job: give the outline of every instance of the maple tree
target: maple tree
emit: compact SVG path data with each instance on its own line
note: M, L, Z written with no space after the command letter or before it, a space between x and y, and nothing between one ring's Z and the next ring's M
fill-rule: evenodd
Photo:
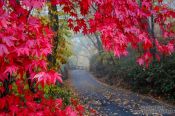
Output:
M75 14L76 10L72 9L76 2L72 3L68 0L64 4L65 7L63 9L67 12L76 19L68 19L69 25L75 31L83 30L84 33L93 33L100 32L101 39L104 47L106 51L110 51L114 52L114 55L118 57L124 55L124 56L128 54L127 48L131 46L131 47L135 49L142 45L143 52L144 51L142 55L138 58L137 62L141 65L147 64L145 65L147 66L151 63L153 59L159 60L161 55L171 55L174 51L174 39L175 31L173 28L175 24L174 21L175 15L175 11L171 8L162 0L117 0L119 1L113 0L88 0L76 1L80 8L80 12L84 17L79 18ZM159 37L155 36L157 35L154 31L156 27L160 30Z
M54 34L50 27L41 23L40 19L31 15L31 11L35 8L41 8L44 2L38 1L31 1L23 0L25 1L11 0L3 1L0 0L0 20L1 18L0 25L0 63L0 80L1 84L0 89L0 102L1 100L0 111L1 115L8 115L6 114L15 115L71 115L71 116L75 115L82 114L83 107L78 104L74 104L71 106L64 106L62 103L62 99L46 99L43 92L44 92L43 88L40 89L39 88L40 84L43 87L46 85L55 84L56 80L62 83L61 75L55 71L47 68L47 55L52 53L52 39Z
M40 9L46 4L47 0L0 0L0 68L0 79L2 84L1 89L1 103L0 107L2 112L5 113L9 112L13 114L28 113L33 113L46 114L50 115L53 113L59 114L57 112L62 113L59 115L74 115L78 114L72 107L67 107L65 113L61 108L61 106L52 110L56 112L52 112L46 104L50 104L50 106L55 106L52 100L48 100L41 96L42 100L39 105L32 99L36 98L30 94L41 92L39 90L35 90L32 84L36 81L37 85L53 84L57 81L62 82L61 76L56 71L47 69L47 55L52 53L54 33L50 27L42 24L38 17L31 16L31 11L34 9ZM148 66L154 58L160 59L160 55L171 55L174 51L174 40L175 34L174 25L175 11L163 2L163 0L142 0L139 2L136 0L48 0L54 6L58 5L62 6L63 11L70 16L67 21L70 28L77 32L81 31L85 34L99 32L105 50L114 52L115 56L119 57L128 54L127 48L130 46L135 49L141 46L144 52L138 59L137 62L141 65L145 64ZM12 82L17 86L18 95L8 93L13 89ZM158 39L154 31L154 30L156 24L161 31ZM25 84L27 84L32 92L23 89ZM24 95L25 100L21 101L19 93ZM58 99L56 103L58 107L61 100ZM16 103L12 103L15 99Z

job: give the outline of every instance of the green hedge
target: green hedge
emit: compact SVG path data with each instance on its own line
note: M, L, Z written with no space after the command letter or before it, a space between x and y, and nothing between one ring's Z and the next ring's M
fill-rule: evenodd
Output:
M108 81L109 81L115 78L122 80L123 84L127 85L128 86L134 91L136 91L142 93L150 93L157 96L163 96L166 98L170 99L175 100L175 55L170 56L162 59L161 62L158 62L154 63L154 66L150 65L149 68L145 68L138 65L135 60L136 59L135 55L131 55L127 57L118 59L113 56L112 56L115 60L115 63L110 64L111 60L110 60L111 54L105 53L101 55L97 55L93 57L92 56L91 65L91 71L95 72L98 76L99 77L108 77ZM114 82L111 83L115 84Z

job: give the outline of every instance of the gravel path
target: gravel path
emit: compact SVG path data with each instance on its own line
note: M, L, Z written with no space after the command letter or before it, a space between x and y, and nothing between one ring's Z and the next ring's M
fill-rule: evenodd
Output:
M78 93L80 97L81 100L86 103L91 107L97 110L99 116L134 116L136 115L141 116L145 115L162 116L175 116L175 108L173 108L148 97L145 97L141 95L120 89L117 88L113 89L110 87L103 84L102 84L94 79L93 75L92 75L88 72L84 70L72 70L70 71L71 83L72 85Z

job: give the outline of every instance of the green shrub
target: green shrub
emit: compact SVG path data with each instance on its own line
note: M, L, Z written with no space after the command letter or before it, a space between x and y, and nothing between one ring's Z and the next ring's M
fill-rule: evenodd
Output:
M128 78L131 78L133 82L133 84L132 85L134 90L140 90L141 92L145 92L145 90L147 90L146 93L149 92L158 95L162 95L170 99L175 99L175 55L168 57L163 61L155 63L154 66L150 65L150 67L146 69L143 68L139 66L135 66L135 68L128 73Z
M110 56L110 54L106 54L101 56L99 55L94 56L92 61L91 62L91 70L98 74L100 78L101 77L108 77L108 81L110 81L114 83L112 79L116 78L122 80L123 83L128 86L134 91L136 91L142 93L150 93L159 96L163 96L169 99L175 100L175 54L171 56L165 58L165 57L159 62L155 62L154 65L152 64L147 68L142 67L137 64L135 59L136 59L135 55L131 55L131 56L119 59L115 58L115 64L112 64L108 63Z
M45 86L44 91L46 99L47 98L51 98L49 97L56 98L62 98L63 100L64 105L67 105L65 106L70 105L70 101L71 95L70 91L66 90L65 90L59 86L57 85L51 85L49 86Z

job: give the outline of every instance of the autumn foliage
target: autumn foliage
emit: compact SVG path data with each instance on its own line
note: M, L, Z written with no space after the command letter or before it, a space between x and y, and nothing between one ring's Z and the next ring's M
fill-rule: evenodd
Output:
M38 18L31 15L32 9L40 9L48 1L44 0L0 0L0 79L2 84L1 89L1 99L0 112L5 115L7 113L14 115L65 115L72 115L70 116L78 115L80 110L69 106L62 110L61 99L54 100L52 99L45 99L43 96L42 91L33 89L33 82L37 86L41 84L43 86L46 84L53 84L57 81L62 82L60 74L53 70L48 70L47 65L47 55L52 52L54 33L49 26L44 26ZM161 55L171 55L174 51L174 40L175 34L173 26L174 26L175 11L167 5L161 0L143 0L139 3L135 0L50 0L52 5L61 5L65 13L69 14L68 23L70 28L77 32L81 31L85 34L99 32L101 37L102 43L106 51L112 51L118 57L128 54L127 48L130 47L136 49L141 46L144 53L138 58L137 62L141 65L145 64L148 66L155 57L159 60ZM160 28L161 32L160 34L161 38L156 37L156 34L152 31L154 27L153 24L155 24ZM17 92L13 93L12 91L14 87L13 84L17 87ZM39 98L42 99L38 104L35 98ZM29 86L29 90L24 90L26 84ZM76 12L78 8L80 12ZM151 19L152 23L149 23ZM163 39L163 42L159 41Z
M31 13L32 8L39 8L43 5L38 2L33 1L33 2L24 1L22 2L13 0L5 1L1 0L0 3L0 39L0 73L1 86L0 89L1 96L0 101L0 111L1 115L37 115L72 115L70 116L77 115L83 110L79 110L79 106L72 107L74 106L64 106L62 103L62 99L46 99L44 96L43 89L38 89L37 86L42 85L42 87L47 84L55 84L56 81L62 82L61 75L56 72L52 70L48 70L47 65L47 55L52 53L52 39L54 35L50 27L42 25L41 21L36 17L32 16ZM28 11L25 7L29 7Z
M174 51L174 43L175 31L173 27L175 26L174 20L175 16L175 11L171 8L162 0L103 0L82 0L77 3L80 7L81 14L85 17L86 21L83 20L83 18L75 18L75 20L69 20L70 27L76 31L83 30L84 33L93 33L100 32L102 43L106 51L113 51L115 56L119 57L128 55L127 47L131 47L137 50L141 46L143 53L140 57L139 55L137 62L141 65L145 65L148 66L152 61L154 59L160 60L160 56L165 55L171 55ZM65 4L65 12L69 12L72 17L76 17L78 15L74 15L74 9L67 9L67 6ZM71 2L67 0L69 4L69 6L73 6ZM158 34L155 31L157 26Z

